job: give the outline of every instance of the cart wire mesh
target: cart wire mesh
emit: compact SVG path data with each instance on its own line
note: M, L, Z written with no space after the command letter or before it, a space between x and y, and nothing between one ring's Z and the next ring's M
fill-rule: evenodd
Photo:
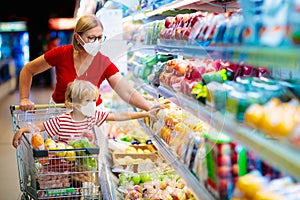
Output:
M31 134L23 134L20 144L16 150L16 156L17 160L20 189L26 199L80 199L84 198L95 199L99 199L100 193L98 167L98 162L99 148L96 146L88 148L71 148L67 145L65 149L37 150L32 148L30 141L31 141ZM66 111L66 108L61 104L54 105L40 105L34 110L24 112L20 111L18 106L12 106L10 107L12 118L13 132L15 133L19 128L29 124L48 120ZM42 133L46 141L47 137L45 133Z

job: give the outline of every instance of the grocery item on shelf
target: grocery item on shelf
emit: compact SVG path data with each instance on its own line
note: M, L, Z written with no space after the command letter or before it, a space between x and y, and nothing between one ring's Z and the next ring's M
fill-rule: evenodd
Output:
M232 200L244 199L246 200L255 199L259 200L266 199L293 199L299 195L300 191L299 187L299 183L295 183L290 177L283 177L274 179L270 179L262 175L257 171L252 171L252 172L243 176L238 179L235 190L231 199Z
M129 64L130 70L134 75L140 78L146 82L148 82L149 78L149 77L156 69L159 64L167 61L176 57L175 55L169 54L158 53L153 55L148 53L142 53L138 51L136 51L132 53L129 53L129 58L127 59L131 61L127 64Z
M237 144L231 141L229 137L221 133L211 133L213 132L204 134L205 140L206 158L207 174L207 178L206 182L208 190L212 192L217 199L230 199L236 182L237 178L247 173L247 169L246 150L243 146Z
M264 105L256 104L252 104L245 112L245 122L256 128L260 129L270 137L275 138L282 138L286 137L294 131L296 127L296 125L300 123L299 112L299 108L300 109L298 100L294 99L288 102L283 102L278 98L273 98Z
M115 141L121 143L122 147L124 144L128 146L133 144L144 145L151 142L149 141L151 141L149 137L138 123L137 120L129 120L131 121L109 122L108 129L108 133L107 138ZM113 147L117 146L117 144L111 146L113 146Z

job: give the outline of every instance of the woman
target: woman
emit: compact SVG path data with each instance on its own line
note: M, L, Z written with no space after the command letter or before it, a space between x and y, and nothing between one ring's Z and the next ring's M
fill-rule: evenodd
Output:
M76 79L83 80L87 80L91 82L99 88L104 80L106 80L114 91L126 102L135 107L148 111L153 105L145 99L134 89L126 82L116 66L111 62L109 58L105 56L99 51L101 47L101 43L105 40L105 36L102 35L103 27L99 19L94 15L85 15L78 19L73 33L72 44L58 47L48 51L42 55L25 65L22 69L20 76L19 91L20 89L20 109L23 111L34 109L34 103L29 99L30 95L30 89L33 76L45 71L55 66L56 76L56 86L52 95L52 100L56 103L64 103L65 99L64 95L68 84ZM102 101L100 94L96 105L100 105Z

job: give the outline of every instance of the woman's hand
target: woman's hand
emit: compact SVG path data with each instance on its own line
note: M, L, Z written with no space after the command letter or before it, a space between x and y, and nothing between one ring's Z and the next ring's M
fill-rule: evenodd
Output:
M22 98L24 99L20 99L20 103L19 107L20 105L20 110L22 111L33 110L35 109L35 105L34 102L31 101L27 98Z

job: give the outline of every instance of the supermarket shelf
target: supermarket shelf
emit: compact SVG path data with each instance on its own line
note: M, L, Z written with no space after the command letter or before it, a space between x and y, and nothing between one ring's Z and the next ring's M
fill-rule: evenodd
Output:
M200 200L210 200L214 199L213 197L207 190L191 172L184 164L179 161L179 159L168 146L158 135L153 134L151 130L146 126L142 120L138 120L140 124L148 135L151 137L153 143L160 153L164 157L177 173L185 182L188 187L192 190L194 195Z
M158 15L163 13L163 12L178 8L180 8L188 6L192 4L197 4L197 6L201 6L202 4L206 4L214 1L216 0L177 0L166 5L162 6L157 9L149 11L140 12L127 17L123 18L122 22L135 21L146 19L152 16Z
M274 47L252 46L202 46L195 41L191 42L186 41L166 40L159 40L156 47L156 51L163 52L178 54L188 57L201 58L206 57L210 57L214 59L220 59L229 60L235 62L243 62L250 65L258 66L262 66L270 68L279 69L283 67L291 69L299 69L300 53L300 48L292 46L288 47L282 47L278 48Z
M142 80L134 76L130 79L135 82L136 85L142 89L147 93L153 97L157 99L159 94L158 94L156 89L148 84L146 83Z
M282 141L267 138L262 135L264 134L255 129L249 127L245 124L237 122L230 114L222 114L213 110L213 109L198 102L196 100L190 99L170 90L170 89L161 86L158 88L158 92L169 97L169 99L181 107L193 114L200 119L207 123L212 127L218 131L221 131L229 136L234 140L242 144L252 151L261 158L265 161L269 163L276 168L286 173L296 179L300 181L300 160L295 158L300 157L300 151L295 149L288 144Z

